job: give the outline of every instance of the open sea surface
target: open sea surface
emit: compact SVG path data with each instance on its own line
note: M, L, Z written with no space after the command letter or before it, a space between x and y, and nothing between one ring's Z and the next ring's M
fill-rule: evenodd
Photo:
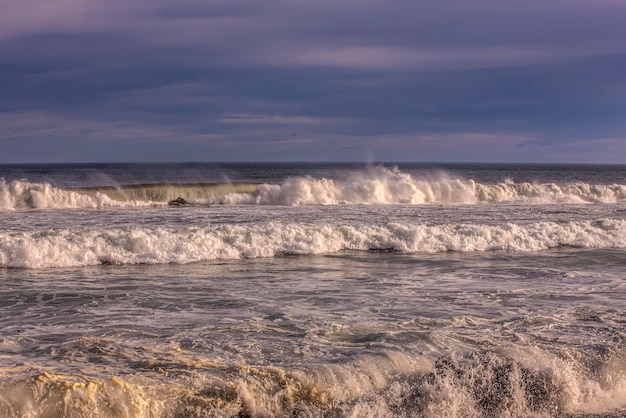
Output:
M85 164L0 166L0 417L592 417L626 415L626 166L552 165L299 164Z

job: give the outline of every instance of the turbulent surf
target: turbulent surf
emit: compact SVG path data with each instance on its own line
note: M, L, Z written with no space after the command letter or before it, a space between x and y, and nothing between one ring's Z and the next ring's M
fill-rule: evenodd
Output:
M185 202L209 204L213 203L230 204L287 205L292 206L315 205L362 204L448 204L513 203L557 204L562 203L614 203L626 200L626 184L601 185L578 182L559 185L554 183L539 184L509 180L492 184L479 183L472 179L452 178L445 174L417 176L401 172L397 167L389 168L378 166L351 173L341 179L315 178L311 176L290 177L279 184L234 183L160 184L131 184L127 185L72 188L57 188L48 183L33 183L26 181L15 180L8 182L4 179L0 181L0 209L88 208L159 205L180 199Z
M626 410L626 281L626 166L477 165L233 164L0 166L0 417L271 417L305 416L310 417L576 417L623 416Z

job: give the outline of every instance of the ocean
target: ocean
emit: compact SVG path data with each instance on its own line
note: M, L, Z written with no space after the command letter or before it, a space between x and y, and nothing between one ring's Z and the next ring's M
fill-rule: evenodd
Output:
M626 416L626 166L442 164L86 164L0 166L0 417L575 417Z

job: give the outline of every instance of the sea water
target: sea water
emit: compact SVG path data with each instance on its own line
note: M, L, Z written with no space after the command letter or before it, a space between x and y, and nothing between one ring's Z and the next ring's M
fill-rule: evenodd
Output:
M623 416L626 411L626 166L614 166L355 164L94 164L0 166L0 417L283 417L466 417Z

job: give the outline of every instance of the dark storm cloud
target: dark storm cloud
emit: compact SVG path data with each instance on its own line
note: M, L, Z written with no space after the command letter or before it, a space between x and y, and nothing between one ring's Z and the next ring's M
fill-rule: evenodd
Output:
M622 71L626 66L626 4L614 0L586 1L518 2L449 0L438 2L392 1L168 1L96 2L92 0L26 1L12 3L0 18L0 139L3 162L19 161L112 159L117 160L363 160L581 161L626 162L626 77Z

